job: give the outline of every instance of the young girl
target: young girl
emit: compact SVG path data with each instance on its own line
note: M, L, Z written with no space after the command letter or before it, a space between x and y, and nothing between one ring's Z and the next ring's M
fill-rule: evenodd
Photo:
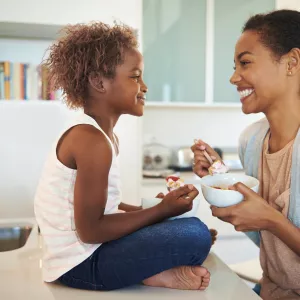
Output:
M112 131L122 113L142 117L147 89L143 79L143 57L137 49L137 43L134 33L129 27L116 25L112 27L99 22L88 25L77 25L68 27L65 36L50 48L50 56L46 62L54 88L62 89L68 106L72 108L82 108L84 112L69 124L59 136L47 160L35 197L35 215L45 243L45 253L43 263L43 275L46 282L58 280L65 285L75 288L97 290L112 290L135 284L142 283L146 285L179 289L204 289L209 285L210 273L201 265L207 256L211 246L211 235L206 226L196 218L165 221L170 217L179 215L191 209L193 200L199 193L193 186L187 185L164 196L161 203L154 207L145 210L121 203L119 185L118 150L118 140ZM118 214L118 208L127 212Z
M241 136L239 149L241 158L246 174L259 178L260 182L259 196L240 182L234 188L246 196L244 201L239 204L226 208L220 208L212 207L212 214L225 221L232 223L238 231L255 231L247 234L260 246L260 258L263 271L260 296L264 299L299 299L300 295L300 153L300 37L300 12L288 10L278 10L265 15L255 15L246 22L241 36L236 45L235 52L235 70L230 81L236 86L241 98L243 112L247 114L261 112L265 114L266 118L252 125L244 131ZM219 157L207 144L201 142L193 147L195 155L195 161L194 172L200 176L206 175L209 165L202 152L204 148L213 156Z

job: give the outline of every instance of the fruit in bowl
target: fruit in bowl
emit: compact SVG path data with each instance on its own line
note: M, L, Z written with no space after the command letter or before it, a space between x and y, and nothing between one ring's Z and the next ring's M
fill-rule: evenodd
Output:
M184 186L184 181L179 177L172 175L167 177L166 178L166 185L169 192L177 189L182 186Z
M228 189L229 187L239 182L243 183L255 192L258 192L259 182L256 178L242 174L237 174L228 173L224 174L220 174L210 175L204 176L201 180L201 187L203 195L207 202L214 206L221 207L225 207L233 205L240 203L243 199L243 195L237 191Z

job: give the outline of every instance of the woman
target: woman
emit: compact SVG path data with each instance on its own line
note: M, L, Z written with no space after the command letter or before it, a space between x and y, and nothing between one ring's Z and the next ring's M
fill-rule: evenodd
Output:
M280 10L265 14L255 15L248 20L243 28L243 32L236 45L234 61L235 67L230 82L236 86L240 96L243 113L248 114L261 112L265 114L265 118L247 128L241 135L239 147L239 152L246 174L256 177L260 180L260 190L258 195L241 183L236 184L233 188L244 194L245 201L239 204L225 208L212 207L212 214L224 221L233 224L236 230L246 232L253 241L260 246L260 258L263 271L260 295L263 299L299 299L300 295L300 175L299 167L300 161L300 40L300 12L289 10ZM204 148L213 157L220 159L217 153L201 140L191 148L194 152L194 172L201 177L208 174L209 163L203 154Z

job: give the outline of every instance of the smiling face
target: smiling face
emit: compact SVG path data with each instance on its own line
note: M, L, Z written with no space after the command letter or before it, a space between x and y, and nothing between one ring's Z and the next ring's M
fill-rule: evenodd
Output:
M116 73L115 77L111 80L109 80L109 84L106 85L110 103L113 107L116 112L120 114L128 114L136 116L142 116L147 92L147 87L143 80L143 73L144 67L143 58L139 51L135 49L131 49L126 51L124 59L124 63L116 67Z
M277 105L285 95L288 89L287 78L287 65L284 57L278 60L276 58L270 50L260 42L258 33L254 31L248 30L243 33L236 44L234 58L235 70L230 80L230 82L236 86L239 93L243 112L247 114L262 112L266 113L270 108Z

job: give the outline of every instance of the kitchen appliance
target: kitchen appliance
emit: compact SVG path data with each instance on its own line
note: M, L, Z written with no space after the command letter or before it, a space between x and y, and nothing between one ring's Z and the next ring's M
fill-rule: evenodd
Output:
M190 171L193 169L193 165L194 155L190 147L191 146L183 146L185 147L180 147L173 149L171 165L171 169L172 168L177 171ZM219 148L214 148L214 150L218 153L221 158L223 158L223 151Z
M143 150L143 177L166 177L174 173L174 169L169 169L170 163L171 165L172 150L164 145L155 142L148 144L144 145Z

